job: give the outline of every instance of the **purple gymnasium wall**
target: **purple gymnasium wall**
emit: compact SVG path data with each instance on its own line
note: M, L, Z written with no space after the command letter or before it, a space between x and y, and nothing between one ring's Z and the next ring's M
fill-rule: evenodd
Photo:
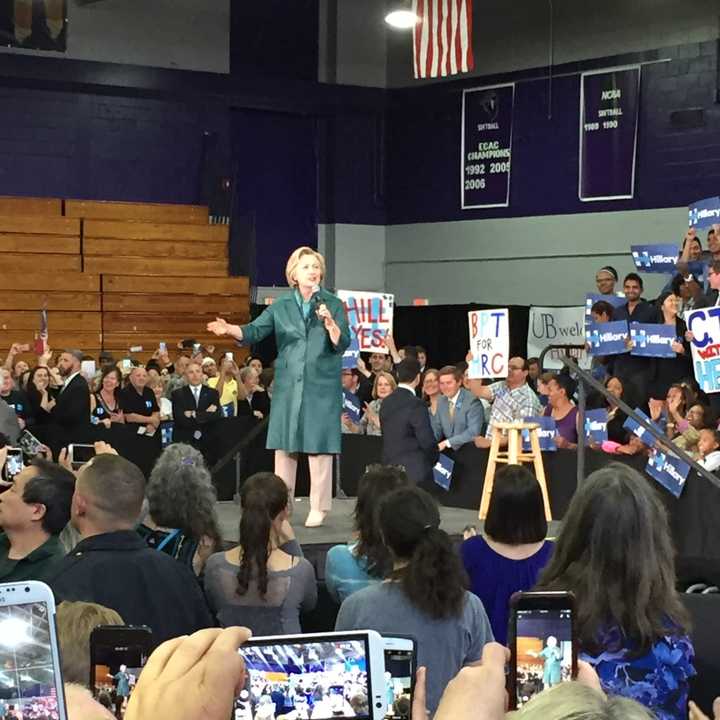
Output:
M192 73L182 74L187 96L179 95L175 84L162 100L149 98L150 92L63 89L49 81L24 88L20 79L0 80L0 194L35 195L187 203L200 202L203 132L215 132L234 164L239 212L253 214L256 241L254 284L283 284L281 259L301 241L315 243L317 223L387 224L676 206L718 191L720 166L720 108L717 104L717 43L702 43L558 68L559 73L664 57L673 61L644 66L642 82L636 196L632 201L584 204L577 201L578 75L555 78L552 119L547 119L547 83L530 71L504 77L455 81L385 93L389 111L383 116L381 90L371 97L366 89L324 87L303 77L278 77L277 87L304 87L304 106L295 109L286 101L238 92L227 98L203 93L203 79ZM460 211L458 177L461 88L517 79L513 170L510 209ZM702 125L688 129L673 124L671 113L692 108L704 110ZM239 57L236 53L233 68L240 78ZM157 74L146 73L160 87ZM308 74L302 63L298 72Z
M394 92L389 113L388 154L389 224L395 224L641 209L678 206L706 196L717 195L720 182L720 106L718 102L718 42L706 42L559 68L553 83L552 115L548 118L548 81L525 79L541 74L536 71L494 78L465 80ZM645 65L642 70L635 192L634 200L584 203L578 201L579 97L580 74L562 75L577 70L605 67L666 57L671 61ZM509 209L460 210L460 140L462 89L516 80L511 195ZM700 108L705 114L701 125L688 128L670 117L674 112Z

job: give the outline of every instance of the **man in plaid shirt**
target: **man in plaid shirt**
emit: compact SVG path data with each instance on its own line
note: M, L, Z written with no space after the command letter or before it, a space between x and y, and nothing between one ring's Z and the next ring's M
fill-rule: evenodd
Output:
M470 380L470 389L476 396L492 402L491 413L485 437L477 436L474 441L477 447L490 447L492 434L492 428L495 422L504 422L521 421L526 417L542 415L542 407L536 394L527 383L528 369L527 361L520 357L512 357L509 362L507 379L486 386L482 385L480 380Z

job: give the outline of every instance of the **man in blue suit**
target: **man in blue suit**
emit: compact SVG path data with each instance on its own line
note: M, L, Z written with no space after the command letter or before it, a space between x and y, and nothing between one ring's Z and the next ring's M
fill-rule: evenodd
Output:
M475 437L482 434L484 422L484 408L478 399L470 392L462 387L463 373L454 366L446 366L439 371L439 384L442 395L438 400L436 414L431 416L431 422L435 436L439 443L437 448L441 451L447 449L458 450L464 445L472 442Z

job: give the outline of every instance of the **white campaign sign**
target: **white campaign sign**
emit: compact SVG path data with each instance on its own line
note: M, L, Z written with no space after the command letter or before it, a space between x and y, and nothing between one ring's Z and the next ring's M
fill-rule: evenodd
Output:
M538 307L532 306L530 309L527 344L527 357L539 357L544 349L549 345L585 345L585 307L581 306L573 307ZM566 353L561 350L550 350L546 355L544 361L544 369L559 369L563 367L560 357ZM570 351L571 356L579 360L580 367L589 368L591 360L585 349Z
M507 309L470 311L468 315L471 359L468 370L468 377L473 379L496 378L503 378L508 376L509 346L509 322Z
M351 335L357 338L360 352L380 353L388 354L388 350L385 344L385 338L387 334L392 332L394 308L394 294L357 291L338 290L337 295L344 302L350 327Z

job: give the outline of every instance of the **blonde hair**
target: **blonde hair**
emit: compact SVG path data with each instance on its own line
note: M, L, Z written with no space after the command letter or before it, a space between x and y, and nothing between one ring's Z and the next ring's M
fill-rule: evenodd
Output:
M606 696L601 692L577 682L566 682L540 693L519 711L509 713L506 717L512 720L650 720L656 716L647 708L633 700L618 696Z
M383 378L389 382L393 391L397 388L397 383L395 379L392 374L385 371L381 371L376 374L376 377L373 386L372 395L373 399L378 399L377 390L378 382L380 378Z
M66 601L58 606L56 613L57 632L61 652L63 681L67 683L76 683L88 687L90 680L90 636L94 628L100 625L124 625L123 619L116 611L98 604L79 601L72 602Z
M319 262L321 273L321 279L324 278L326 270L325 259L320 253L307 246L303 246L298 248L292 253L287 262L285 271L287 282L290 287L297 287L296 271L302 257L306 255L312 255Z

